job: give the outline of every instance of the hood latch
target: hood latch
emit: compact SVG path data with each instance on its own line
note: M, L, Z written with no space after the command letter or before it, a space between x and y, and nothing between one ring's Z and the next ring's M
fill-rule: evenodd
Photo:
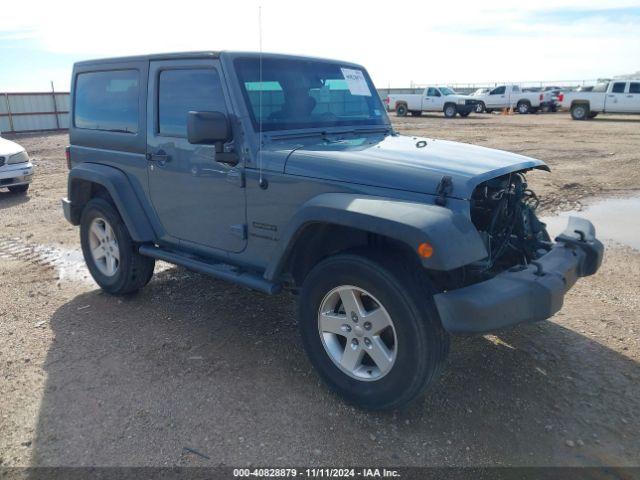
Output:
M452 193L453 187L453 182L451 176L443 176L440 181L437 187L436 192L437 198L435 199L435 203L440 206L445 206L447 202L446 199L447 196Z

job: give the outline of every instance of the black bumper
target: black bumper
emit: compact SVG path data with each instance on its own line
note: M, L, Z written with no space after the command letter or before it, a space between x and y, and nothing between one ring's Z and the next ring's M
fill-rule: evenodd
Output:
M74 206L66 197L61 200L64 214L67 221L76 226L80 224L81 210Z
M448 332L456 334L472 334L485 333L516 324L543 320L549 318L561 309L566 292L574 285L578 278L594 274L601 265L604 248L601 242L595 238L595 229L589 221L571 216L568 226L563 233L556 238L556 243L551 251L532 264L512 269L499 274L492 279L459 289L449 291L435 295L435 301L443 326Z

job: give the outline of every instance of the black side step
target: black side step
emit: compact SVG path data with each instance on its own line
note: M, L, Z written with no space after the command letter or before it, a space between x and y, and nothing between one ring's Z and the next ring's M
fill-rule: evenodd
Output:
M281 289L281 285L267 280L257 274L253 273L240 271L234 267L230 265L222 263L209 263L190 257L185 256L159 248L153 245L143 245L139 247L139 254L166 261L170 263L182 266L188 269L214 277L223 280L228 281L256 290L269 294L277 294Z

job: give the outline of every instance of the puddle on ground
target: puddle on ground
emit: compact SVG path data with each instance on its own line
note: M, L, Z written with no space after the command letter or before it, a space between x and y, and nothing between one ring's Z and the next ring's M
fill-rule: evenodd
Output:
M53 268L57 273L59 282L81 282L89 284L95 284L86 266L81 249L71 249L48 245L41 245L29 243L19 238L0 238L0 258L19 260L47 268ZM158 260L155 270L156 273L172 268L172 265Z
M615 198L596 200L588 204L580 211L571 211L563 212L555 216L541 218L547 225L548 230L552 238L561 233L566 228L568 216L575 216L585 218L594 224L597 238L601 240L610 240L640 250L640 196L624 198Z

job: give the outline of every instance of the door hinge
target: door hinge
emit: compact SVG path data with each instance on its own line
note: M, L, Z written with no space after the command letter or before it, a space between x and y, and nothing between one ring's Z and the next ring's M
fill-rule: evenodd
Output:
M232 225L231 228L231 233L235 236L243 240L246 240L247 236L247 225L245 224L240 224L236 225Z
M228 171L226 178L227 182L231 183L241 188L245 188L245 177L243 169L232 169Z

